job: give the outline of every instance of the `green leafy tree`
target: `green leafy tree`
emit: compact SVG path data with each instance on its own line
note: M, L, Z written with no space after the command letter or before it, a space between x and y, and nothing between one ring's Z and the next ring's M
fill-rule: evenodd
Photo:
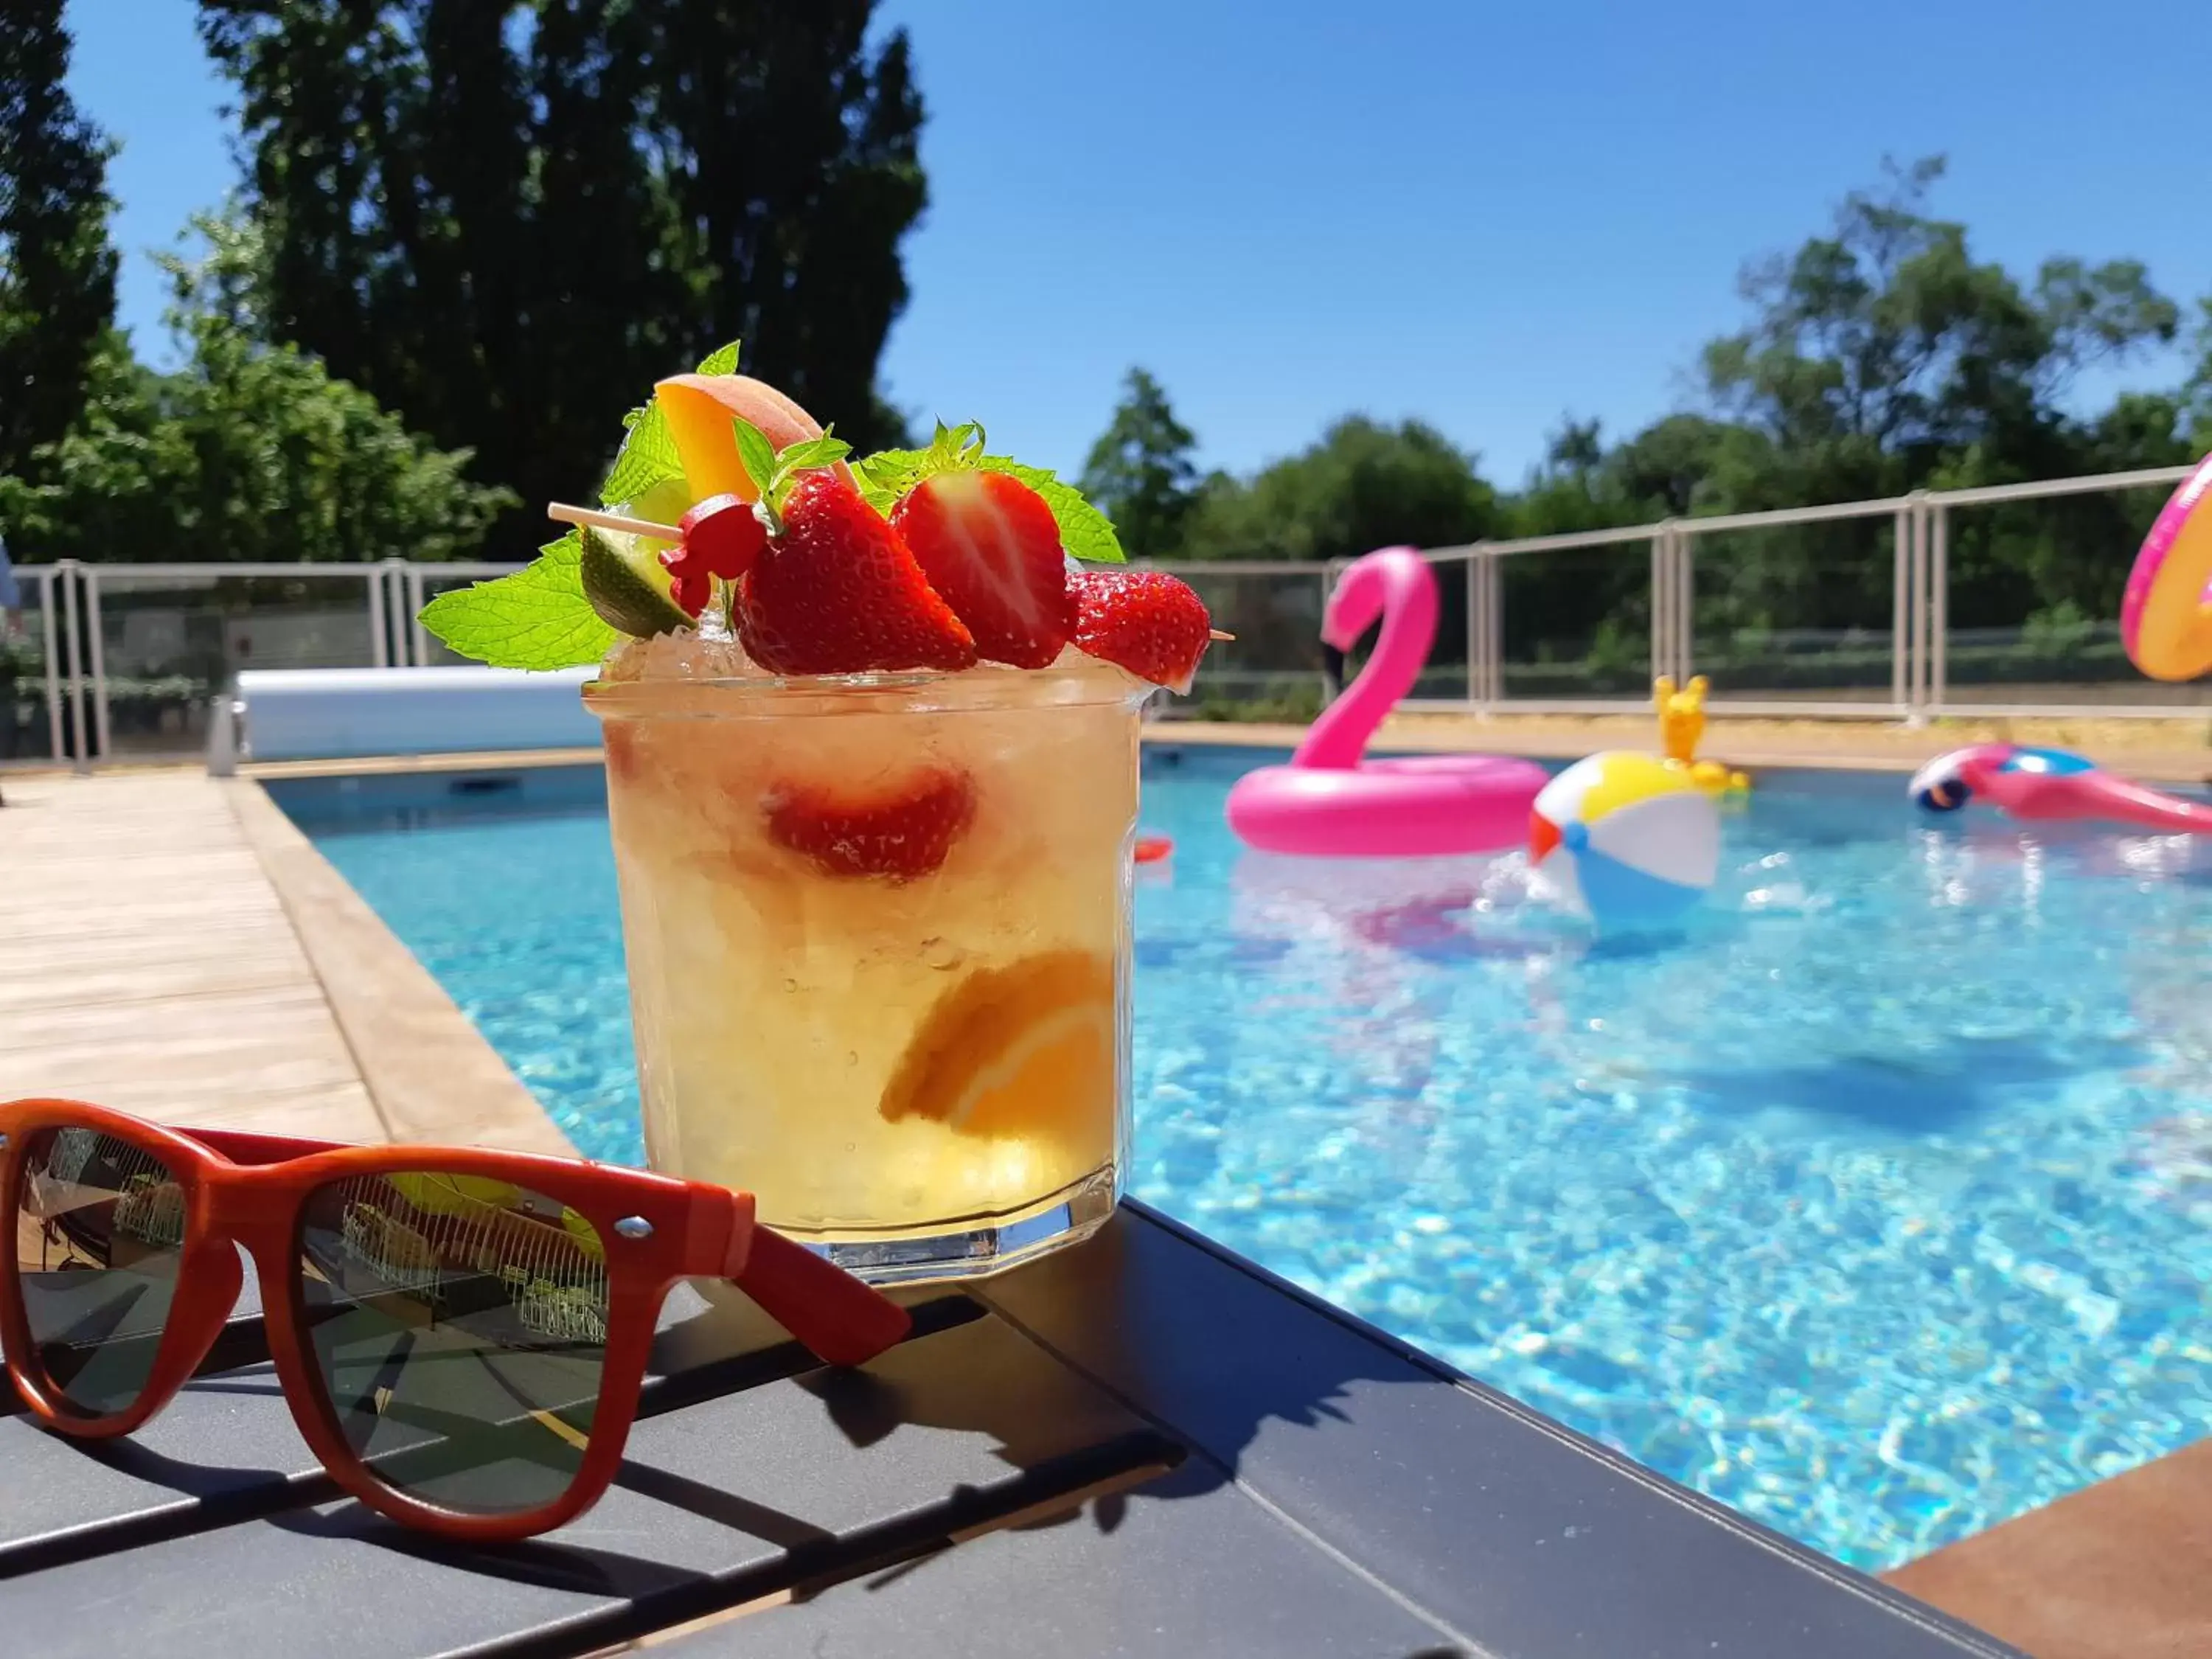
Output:
M1109 425L1090 451L1079 483L1085 495L1113 519L1126 551L1133 557L1165 560L1176 557L1182 546L1184 525L1197 498L1199 475L1194 459L1196 444L1194 434L1176 419L1164 390L1146 369L1133 367L1124 382L1124 394Z
M1437 548L1474 541L1492 532L1500 520L1495 490L1476 472L1474 459L1426 422L1409 419L1394 428L1356 415L1334 422L1317 443L1301 453L1272 464L1245 482L1216 475L1210 479L1190 521L1186 544L1190 557L1315 560L1352 556L1392 544Z
M2181 389L2180 400L2184 417L2188 423L2187 447L2197 454L2212 451L2212 294L2197 300L2191 339L2193 366Z
M470 482L467 452L441 451L296 345L269 341L261 307L266 263L257 230L232 220L196 221L208 244L202 259L165 258L174 296L167 317L188 358L176 374L156 375L135 362L112 331L93 357L86 398L70 431L37 453L32 477L0 477L0 508L20 556L131 562L266 562L467 558L475 554L494 518L515 502L511 492Z
M1736 507L1877 496L1924 483L1948 459L1974 452L1981 471L2003 473L2010 462L2050 447L2049 437L2065 424L2057 401L2074 375L2089 364L2118 361L2176 334L2178 309L2152 287L2140 262L2121 259L2092 266L2070 258L2049 258L2026 287L2000 265L1972 259L1963 225L1930 217L1922 210L1945 164L1935 157L1888 171L1884 189L1848 197L1830 234L1808 240L1794 255L1751 267L1742 286L1756 313L1750 326L1706 348L1704 369L1717 407L1771 440L1776 464L1741 486L1784 499L1731 502Z
M799 8L769 0L201 0L202 38L238 91L252 215L267 239L271 325L443 445L474 448L481 471L536 500L581 497L609 462L610 416L635 404L653 380L731 337L746 341L745 370L772 380L864 447L902 435L873 382L883 341L908 297L899 246L927 202L916 144L923 112L902 32L872 36L872 0L826 0Z
M72 40L63 21L63 0L11 0L0 9L0 474L21 474L37 447L57 441L70 428L86 397L88 379L113 315L117 260L106 231L111 204L105 185L111 144L76 108L64 86Z
M1578 422L1570 416L1564 418L1560 428L1547 441L1546 470L1553 475L1563 473L1577 477L1588 476L1601 464L1604 455L1601 422L1595 419Z

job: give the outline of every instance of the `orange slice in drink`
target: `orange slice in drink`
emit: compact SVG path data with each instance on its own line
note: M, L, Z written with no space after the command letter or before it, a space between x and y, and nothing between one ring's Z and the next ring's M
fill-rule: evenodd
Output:
M940 998L912 1039L881 1101L881 1114L890 1121L914 1116L939 1121L957 1133L988 1138L1042 1135L1110 1123L1116 1103L1116 1012L1112 963L1103 955L1073 949L1042 953L1006 966L975 970Z

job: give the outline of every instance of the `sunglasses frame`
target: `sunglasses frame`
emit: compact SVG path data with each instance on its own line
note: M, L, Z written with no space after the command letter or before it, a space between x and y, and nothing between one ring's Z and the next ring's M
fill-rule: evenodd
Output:
M591 1508L613 1482L633 1424L662 1302L678 1279L702 1277L732 1281L817 1356L833 1365L858 1365L896 1343L911 1327L907 1311L833 1264L757 1222L751 1194L586 1160L476 1148L355 1146L240 1131L176 1128L77 1101L33 1097L0 1104L0 1339L8 1372L31 1413L47 1427L87 1440L129 1435L161 1411L192 1376L222 1331L244 1284L236 1247L243 1245L257 1266L268 1350L292 1414L310 1449L344 1492L390 1519L460 1542L507 1542L555 1528ZM305 1200L319 1188L343 1179L409 1171L486 1177L530 1188L588 1218L603 1243L610 1285L607 1334L588 1443L574 1482L554 1501L529 1510L490 1516L447 1510L385 1485L348 1442L310 1344L298 1257ZM183 1192L186 1212L173 1296L148 1381L129 1409L99 1416L70 1404L36 1363L16 1250L24 1158L42 1130L91 1129L160 1158Z

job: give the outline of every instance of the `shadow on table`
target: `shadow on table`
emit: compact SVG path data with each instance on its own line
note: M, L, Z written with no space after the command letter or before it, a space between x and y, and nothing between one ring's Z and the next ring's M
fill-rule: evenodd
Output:
M1288 1437L1355 1419L1361 1395L1384 1384L1435 1383L1438 1371L1133 1206L1090 1242L957 1295L938 1292L918 1310L919 1334L866 1370L821 1370L755 1311L679 1297L659 1341L644 1408L657 1416L787 1379L802 1395L763 1395L762 1434L813 1436L825 1422L847 1445L878 1454L880 1475L838 1470L843 1497L763 1502L769 1486L792 1490L790 1470L748 1491L743 1439L728 1443L725 1460L672 1468L665 1438L654 1462L627 1458L617 1486L708 1525L671 1517L636 1548L608 1547L641 1535L634 1515L595 1533L589 1520L547 1538L495 1548L465 1548L399 1527L342 1498L304 1451L291 1470L181 1461L132 1441L86 1447L86 1455L197 1501L189 1511L148 1509L146 1541L252 1519L299 1535L356 1541L492 1579L630 1605L614 1622L670 1624L776 1589L804 1601L829 1583L887 1583L928 1567L947 1544L980 1531L1085 1526L1112 1534L1139 1504L1175 1502L1239 1482L1263 1490ZM277 1401L274 1376L258 1369L201 1378L194 1391ZM713 1542L717 1528L770 1547L755 1553ZM981 1466L1003 1465L1004 1480L978 1476ZM727 1434L732 1414L700 1432Z

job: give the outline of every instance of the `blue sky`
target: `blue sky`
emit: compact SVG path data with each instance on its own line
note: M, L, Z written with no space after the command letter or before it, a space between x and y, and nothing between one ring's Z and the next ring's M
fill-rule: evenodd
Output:
M1890 155L1949 155L1937 209L1969 224L1977 252L2024 269L2050 252L2138 256L2177 299L2212 292L2212 211L2205 204L2202 0L2101 8L2030 0L1857 0L1844 7L1685 0L1671 5L1288 0L886 0L884 18L910 28L932 120L924 143L933 204L907 249L914 298L884 361L890 394L910 410L987 421L996 447L1073 471L1107 417L1125 368L1141 362L1162 379L1209 463L1241 470L1300 447L1342 411L1431 419L1510 484L1534 460L1564 411L1601 417L1616 434L1685 403L1698 344L1740 320L1735 276L1747 256L1794 246ZM125 146L112 173L126 261L122 315L144 350L161 347L159 276L143 256L234 185L217 82L198 48L191 0L73 0L76 95ZM2174 358L2118 377L2127 383L2170 383L2180 371ZM2100 400L2116 382L2104 375L2081 390Z

